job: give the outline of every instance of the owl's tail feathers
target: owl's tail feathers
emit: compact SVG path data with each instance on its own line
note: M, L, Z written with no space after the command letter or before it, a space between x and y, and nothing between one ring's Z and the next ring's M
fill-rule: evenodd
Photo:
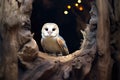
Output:
M63 55L68 55L69 53L68 48L64 48L64 52Z

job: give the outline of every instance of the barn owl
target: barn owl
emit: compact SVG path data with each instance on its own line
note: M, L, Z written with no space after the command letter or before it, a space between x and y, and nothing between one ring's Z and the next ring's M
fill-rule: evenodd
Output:
M45 23L42 28L41 33L42 36L41 41L41 46L42 46L44 51L50 53L51 53L51 55L57 56L61 55L65 55L69 54L69 52L66 44L64 39L59 35L59 29L57 24L53 23Z

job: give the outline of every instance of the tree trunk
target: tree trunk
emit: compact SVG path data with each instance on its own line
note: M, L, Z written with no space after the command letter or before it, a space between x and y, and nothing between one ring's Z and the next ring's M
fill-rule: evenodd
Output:
M29 3L27 3L26 4L27 0L23 2L19 2L18 0L0 0L0 80L17 80L18 78L18 67L17 54L18 56L17 51L19 50L20 46L19 41L18 43L18 38L20 34L19 34L23 27L25 27L26 24L29 19L29 16L28 18L26 17L30 15L28 14L26 15L25 7L26 9L27 7L27 11L27 12L31 11L30 6L28 9L28 4L30 5L32 4L29 4L32 1L29 1ZM24 38L24 41L22 43L26 41Z
M110 24L109 15L108 4L109 4L108 0L98 0L97 2L98 6L99 18L98 22L99 20L98 27L97 36L98 52L99 57L98 58L98 65L97 63L98 69L98 76L99 74L98 80L109 80L111 79L110 75L111 76L112 65L113 65L111 57L110 46Z
M31 34L30 29L31 25L30 24L30 17L32 6L32 0L1 0L0 3L0 80L17 80L19 75L19 80L111 80L112 70L113 61L111 55L115 55L115 60L117 64L118 70L119 68L120 58L119 53L119 49L120 49L119 45L120 39L115 37L115 35L119 35L119 31L120 29L116 26L120 26L119 21L120 17L119 13L120 13L119 7L115 5L120 4L118 0L112 1L104 0L96 0L96 4L94 1L91 4L91 8L90 13L91 17L89 21L89 23L84 30L84 31L80 30L83 35L83 39L84 38L82 43L80 49L66 56L56 56L58 57L51 56L38 50L38 47L33 37L34 34ZM114 30L109 30L114 27L115 25L115 30L118 29L116 33ZM117 79L119 80L119 76L117 76L118 78ZM79 22L79 18L78 16L78 20ZM118 75L120 74L118 71ZM96 8L97 5L97 10ZM97 31L97 36L96 34ZM97 52L98 54L95 53Z
M11 16L6 15L8 14L8 11L7 13L6 10L10 11L9 13L13 13L12 12L9 7L10 7L9 2L4 0L1 0L0 3L1 7L0 5L0 79L3 80L17 80L18 73L17 68L17 56L16 52L17 53L16 46L15 42L16 44L16 34L15 34L17 29L15 29L14 30L13 25L15 25L16 23L17 22L13 19L10 20L14 21L12 25L11 21L8 20L11 19L7 17L11 17L13 16L9 15Z
M116 1L113 0L108 1L110 2L110 16L111 30L110 37L111 41L110 39L111 48L112 56L115 62L114 64L113 71L114 69L113 73L114 77L113 75L113 80L116 79L116 80L120 80L120 75L119 77L120 73L120 37L117 36L120 36L120 8L119 10L120 6L120 0L114 0Z

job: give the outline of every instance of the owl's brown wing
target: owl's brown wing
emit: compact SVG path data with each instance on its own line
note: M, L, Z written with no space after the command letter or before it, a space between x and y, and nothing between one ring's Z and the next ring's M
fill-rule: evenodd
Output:
M45 53L46 52L47 52L44 46L44 41L45 40L41 39L41 45Z
M69 54L69 52L66 44L63 38L61 37L57 37L57 42L64 53L62 53L66 55Z

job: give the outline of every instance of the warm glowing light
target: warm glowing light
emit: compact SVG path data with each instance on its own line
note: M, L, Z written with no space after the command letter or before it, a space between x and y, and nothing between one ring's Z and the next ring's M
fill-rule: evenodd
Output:
M71 9L71 6L69 5L66 7L69 9Z
M68 11L65 10L64 13L66 16L68 13Z
M79 8L80 11L83 11L83 7L81 5Z
M75 3L75 6L78 7L79 6L78 3Z
M79 3L81 3L81 0L76 1Z

